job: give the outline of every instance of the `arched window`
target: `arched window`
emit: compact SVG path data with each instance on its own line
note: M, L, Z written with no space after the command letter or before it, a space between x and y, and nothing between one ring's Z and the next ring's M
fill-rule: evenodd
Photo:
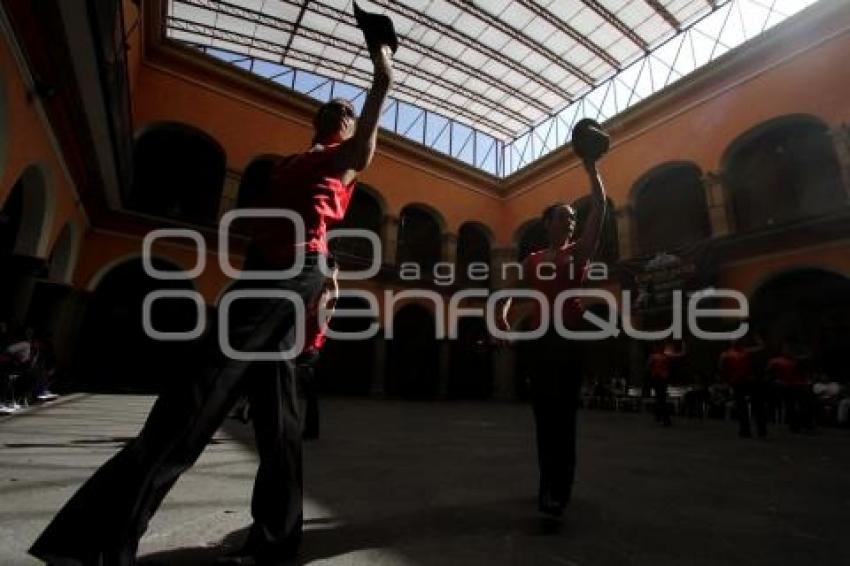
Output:
M484 226L475 222L466 222L460 226L458 233L457 250L457 270L459 279L470 285L487 287L489 279L478 281L469 279L469 265L475 263L488 265L488 274L491 260L491 232Z
M544 248L548 245L548 237L542 221L539 217L526 222L516 232L514 240L517 246L517 260L522 261L530 254Z
M335 229L354 229L371 231L380 238L382 221L384 216L385 204L380 194L376 190L365 184L358 184L354 191L349 207L343 220ZM341 237L330 240L331 249L340 261L370 264L379 250L374 250L367 239L360 237Z
M842 205L845 199L838 160L826 125L813 117L805 116L789 116L770 121L747 132L730 145L723 162L723 180L730 197L738 230L751 230L829 212Z
M146 129L136 140L133 154L134 162L133 182L127 202L128 208L151 215L167 217L193 223L211 225L216 224L221 200L226 166L226 158L224 150L212 137L193 127L178 123L161 123Z
M408 398L433 398L437 394L439 375L438 358L439 360L438 343L435 336L435 322L432 313L422 305L411 304L403 307L393 317L393 339L389 341L389 355L387 391L391 394Z
M191 342L162 341L147 337L142 324L142 307L144 299L151 291L162 289L193 290L192 282L183 280L156 280L146 275L140 257L121 262L113 267L100 278L91 297L80 334L81 340L76 374L84 385L95 390L159 392L174 379L187 379L187 374L198 369L189 365L198 361L191 353L198 344ZM198 323L195 303L188 299L158 299L152 307L152 326L159 331L176 332L192 330ZM153 268L165 271L177 271L181 268L167 260L153 257Z
M341 340L329 338L323 349L317 365L318 384L322 392L334 394L353 395L369 395L371 391L374 366L375 337L365 340ZM351 317L331 318L330 326L334 331L345 333L365 332L375 320L365 316ZM336 308L366 311L370 304L363 298L342 296L337 302Z
M701 172L697 166L691 163L664 164L649 172L634 186L632 194L639 254L647 254L680 249L710 236L711 230Z
M838 380L846 379L846 353L850 348L850 279L840 274L816 268L800 268L775 275L759 286L753 294L750 301L751 325L761 333L768 346L776 352L785 342L799 353L810 357L815 370L821 371Z
M408 205L402 209L399 223L397 260L399 264L407 262L418 264L424 274L432 271L434 265L440 261L442 248L442 220L436 212L422 205Z

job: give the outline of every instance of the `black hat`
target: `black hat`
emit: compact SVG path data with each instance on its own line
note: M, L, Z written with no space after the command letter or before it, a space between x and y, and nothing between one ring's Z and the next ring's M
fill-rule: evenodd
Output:
M588 117L577 122L573 128L572 139L573 148L575 152L580 158L590 161L595 161L608 151L610 144L610 138L608 134L603 131L601 125Z
M354 15L358 26L363 32L368 47L371 51L383 45L388 45L394 54L398 47L398 40L392 22L389 17L379 14L365 12L354 1Z

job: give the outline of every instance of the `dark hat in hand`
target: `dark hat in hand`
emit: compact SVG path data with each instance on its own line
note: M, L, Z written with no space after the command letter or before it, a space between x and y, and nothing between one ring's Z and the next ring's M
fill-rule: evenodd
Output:
M371 13L363 11L355 1L354 6L354 15L358 26L363 32L368 47L370 51L374 51L385 45L389 47L394 54L398 47L398 40L392 22L389 17L384 15Z
M573 129L572 137L572 141L574 152L581 158L586 161L596 161L604 154L608 151L610 144L610 138L608 134L603 131L599 123L589 118L585 118L576 123Z

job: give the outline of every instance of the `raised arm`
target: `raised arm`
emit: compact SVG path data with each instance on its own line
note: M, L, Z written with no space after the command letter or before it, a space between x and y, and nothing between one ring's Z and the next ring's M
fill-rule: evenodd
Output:
M606 200L604 188L600 175L597 169L595 161L584 161L584 167L588 174L591 184L591 209L586 221L581 237L577 241L575 254L580 262L590 261L596 250L605 218L606 212Z
M363 171L371 162L376 147L378 126L383 106L393 82L392 53L389 47L383 46L370 52L374 67L374 76L372 86L367 96L360 116L357 122L355 133L349 140L345 141L338 155L339 163L339 170L344 171L340 179L346 184L352 182L359 172Z

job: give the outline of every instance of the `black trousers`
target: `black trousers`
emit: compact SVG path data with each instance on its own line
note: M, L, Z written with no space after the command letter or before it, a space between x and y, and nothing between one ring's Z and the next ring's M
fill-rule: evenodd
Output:
M299 364L297 368L298 383L301 401L303 438L308 439L317 439L319 436L319 406L318 389L316 381L316 373L315 366L312 364Z
M652 386L655 398L655 414L656 420L666 426L670 426L671 422L670 408L668 404L668 384L666 380L656 379L652 381Z
M766 393L764 384L757 382L740 383L733 387L733 392L736 412L739 424L739 434L742 436L751 436L750 409L752 412L752 416L755 421L758 435L761 437L766 437Z
M530 376L532 401L536 430L539 473L539 498L550 493L555 499L566 503L570 498L575 475L576 457L576 418L582 374L583 350L581 343L563 339L552 332L535 341L529 350L533 356Z
M156 509L182 473L193 465L240 395L249 394L253 408L253 419L260 462L253 491L252 506L253 523L246 544L261 556L290 555L300 542L302 523L302 487L301 440L293 364L289 362L252 362L232 360L221 353L215 329L198 362L200 367L196 375L172 376L173 387L158 397L139 435L106 463L73 496L34 543L29 553L46 561L73 559L83 565L122 566L134 564L138 543ZM296 321L294 305L288 300L249 298L232 303L228 333L232 348L243 351L274 351L292 347ZM305 267L295 278L277 281L239 281L235 289L280 289L298 292L306 304L321 292L324 280L314 255L308 255ZM249 262L246 269L260 269L264 266Z

